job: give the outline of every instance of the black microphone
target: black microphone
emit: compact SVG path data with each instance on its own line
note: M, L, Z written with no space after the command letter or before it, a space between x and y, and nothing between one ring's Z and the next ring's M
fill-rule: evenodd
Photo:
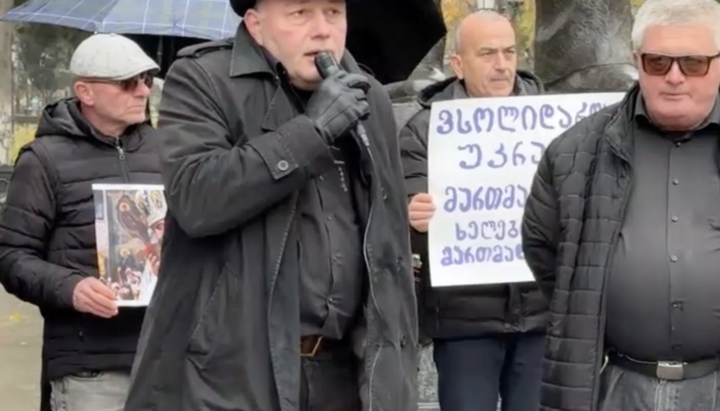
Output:
M340 70L340 67L331 53L327 51L323 51L316 54L314 60L315 65L320 75L323 79L327 78ZM356 126L355 133L360 139L362 143L365 147L370 147L369 140L366 132L362 124L359 121Z

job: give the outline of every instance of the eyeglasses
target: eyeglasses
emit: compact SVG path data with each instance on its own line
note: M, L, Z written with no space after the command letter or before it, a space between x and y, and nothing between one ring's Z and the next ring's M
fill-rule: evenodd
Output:
M642 53L641 60L643 69L648 75L655 76L665 76L671 69L676 62L681 72L688 77L704 77L709 71L710 66L713 60L720 57L720 53L710 56L699 55L677 56L668 56L660 54L646 53Z
M142 73L134 77L127 79L118 81L101 79L83 79L84 82L89 83L111 84L116 85L124 91L132 91L136 90L139 84L142 83L148 88L152 88L154 82L154 78L151 74L147 73Z

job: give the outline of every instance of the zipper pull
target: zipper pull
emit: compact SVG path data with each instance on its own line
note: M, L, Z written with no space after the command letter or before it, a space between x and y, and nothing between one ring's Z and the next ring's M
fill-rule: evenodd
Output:
M125 153L122 147L122 145L119 138L116 138L116 148L118 151L120 160L125 160Z

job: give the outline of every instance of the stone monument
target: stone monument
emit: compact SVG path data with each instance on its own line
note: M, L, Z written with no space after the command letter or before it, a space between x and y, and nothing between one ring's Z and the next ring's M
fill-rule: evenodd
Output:
M632 14L630 0L536 0L536 23L534 53L535 61L535 72L545 83L548 88L555 92L612 91L626 91L638 76L632 60L630 37L632 25Z

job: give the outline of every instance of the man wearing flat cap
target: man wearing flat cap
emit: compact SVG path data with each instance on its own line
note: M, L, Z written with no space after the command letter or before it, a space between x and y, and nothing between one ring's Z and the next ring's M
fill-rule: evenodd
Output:
M407 217L396 127L389 98L377 81L363 73L346 48L347 10L344 0L262 0L256 4L241 1L231 3L243 20L233 40L207 43L182 50L166 77L159 118L161 165L169 209L157 287L144 324L126 411L416 411L417 323ZM313 59L321 51L332 52L341 69L322 80ZM355 132L359 123L367 133Z
M43 111L34 140L21 149L15 166L0 223L0 281L7 291L22 300L38 306L44 319L43 346L43 409L55 411L122 411L130 384L130 373L144 315L145 308L117 308L115 294L106 282L102 281L97 259L93 183L161 184L156 138L146 115L153 78L159 67L131 39L113 34L98 34L85 39L74 52L70 66L75 97L48 105Z

